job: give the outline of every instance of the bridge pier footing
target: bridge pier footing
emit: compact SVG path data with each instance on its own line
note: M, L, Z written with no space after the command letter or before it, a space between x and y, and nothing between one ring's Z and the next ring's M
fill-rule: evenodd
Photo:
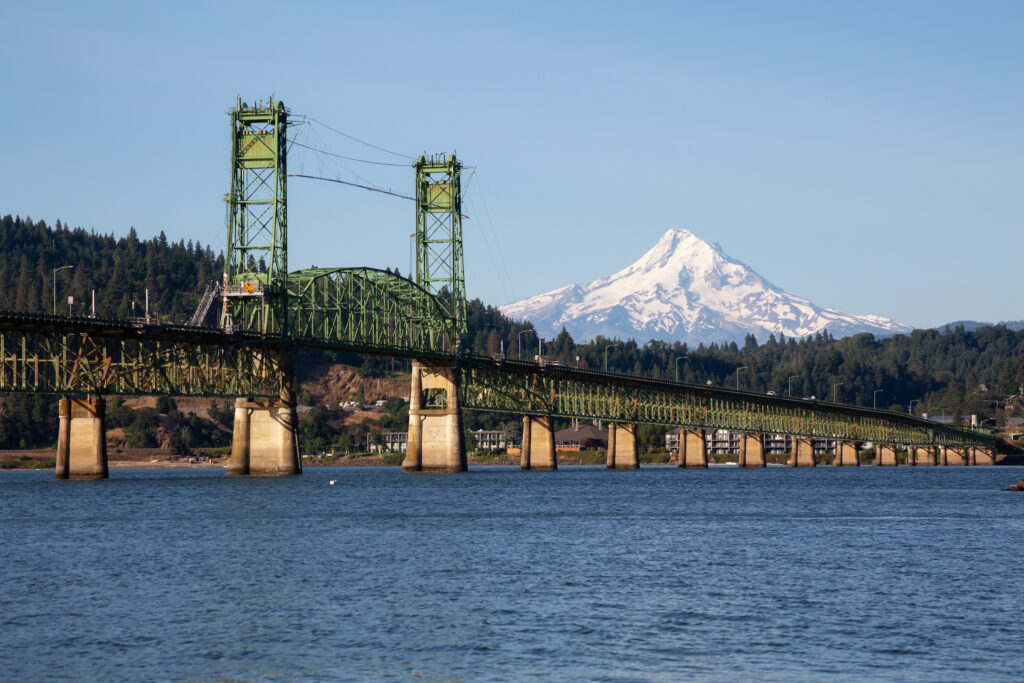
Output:
M553 422L552 417L540 417L524 416L523 421L523 426L521 448L521 470L557 470L557 463Z
M606 465L607 469L639 469L639 464L635 424L623 423L609 423L608 447Z
M708 460L704 429L684 429L680 431L679 442L679 453L678 466L682 468L708 468Z
M231 457L226 469L229 475L283 476L301 473L295 429L297 424L295 405L282 401L266 401L237 398L235 402L235 413Z
M836 454L831 465L835 466L860 466L858 444L855 442L841 441L836 443Z
M898 466L895 445L891 444L876 444L876 448L875 457L873 462L874 466Z
M242 397L236 399L232 443L231 458L226 469L228 475L243 476L287 476L301 473L302 469L296 435L297 429L296 393L294 387L294 374L290 355L285 354L280 360L283 379L279 400L258 400Z
M751 434L745 433L740 435L740 444L737 463L739 467L757 468L766 467L766 460L764 450L764 436L761 434Z
M935 466L937 463L935 451L934 447L930 446L912 446L908 446L907 464L915 466Z
M790 457L787 461L787 465L791 467L815 467L816 465L812 441L810 438L797 438L792 439L792 450Z
M995 465L995 456L994 449L989 447L971 447L970 450L974 461L970 464L978 466L991 466Z
M422 363L414 360L412 368L407 452L401 468L406 471L453 472L466 471L468 467L463 434L463 422L459 400L455 365L451 363Z
M56 479L89 480L109 477L105 433L105 400L101 397L89 399L77 399L63 398L59 400L58 407L59 424L58 431L56 469Z

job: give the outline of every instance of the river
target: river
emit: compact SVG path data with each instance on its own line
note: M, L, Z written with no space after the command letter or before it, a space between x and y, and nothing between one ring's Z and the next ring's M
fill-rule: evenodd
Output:
M1024 493L999 491L1024 475L1024 467L766 469L645 467L638 471L608 471L600 467L568 467L549 473L485 466L457 475L404 474L397 468L324 468L286 479L230 479L220 470L115 470L107 481L57 482L51 472L0 472L0 678L7 680L186 681L513 680L1020 681L1024 592L1019 575L1024 547Z

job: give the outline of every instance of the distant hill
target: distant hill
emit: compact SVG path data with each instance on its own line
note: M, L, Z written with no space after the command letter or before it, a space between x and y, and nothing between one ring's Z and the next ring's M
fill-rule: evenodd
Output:
M1008 321L995 323L966 320L952 322L933 328L942 331L948 328L952 330L962 326L965 331L972 332L984 327L999 325L1004 326L1008 329L1014 331L1019 331L1024 330L1024 320Z

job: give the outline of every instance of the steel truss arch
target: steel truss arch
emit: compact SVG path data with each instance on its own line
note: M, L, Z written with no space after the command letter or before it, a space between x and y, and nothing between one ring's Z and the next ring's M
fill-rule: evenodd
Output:
M319 268L300 270L289 274L289 337L297 344L341 348L362 351L379 351L428 357L448 356L455 352L457 327L454 320L437 301L436 297L412 281L389 271L366 267L349 268Z

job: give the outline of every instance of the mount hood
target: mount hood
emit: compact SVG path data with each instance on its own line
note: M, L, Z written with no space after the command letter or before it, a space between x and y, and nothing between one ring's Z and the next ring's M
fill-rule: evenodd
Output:
M599 335L622 339L681 341L691 344L735 341L742 343L748 333L763 341L771 334L801 337L825 330L837 338L867 331L884 336L911 331L911 327L877 315L853 315L822 307L777 288L746 265L724 254L719 244L705 242L684 228L667 231L649 251L626 269L584 285L571 285L500 307L501 312L515 319L531 321L542 336L554 337L564 326L576 341L590 340Z

